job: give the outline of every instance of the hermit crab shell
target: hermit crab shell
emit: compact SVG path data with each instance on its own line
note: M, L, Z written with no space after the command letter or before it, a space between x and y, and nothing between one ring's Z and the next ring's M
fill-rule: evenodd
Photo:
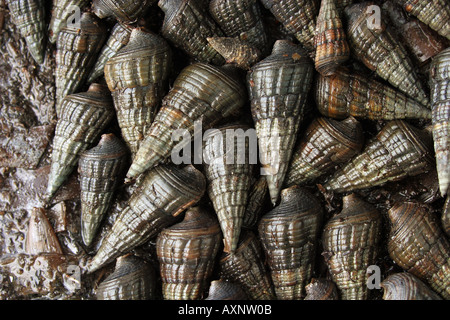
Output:
M78 169L81 193L81 233L83 241L87 247L91 244L105 215L112 203L115 191L122 182L128 160L128 151L124 144L113 134L103 134L97 146L81 153L78 163Z
M406 272L396 273L391 275L381 282L380 286L384 289L383 300L442 300L442 298L417 277L411 274Z
M120 21L124 22L129 23L135 22L156 0L143 0L139 1L129 0L93 0L92 7L94 14L101 18L113 17Z
M354 193L344 197L342 211L330 219L326 224L324 228L322 238L324 250L323 255L333 281L336 285L342 300L367 300L370 291L367 285L367 268L371 265L375 265L379 249L379 244L381 237L381 233L382 221L380 213L371 205L358 198Z
M49 39L51 43L56 43L58 35L62 28L65 27L67 23L70 19L73 14L81 11L89 2L89 0L53 0L53 2L51 18L48 30L49 30Z
M211 281L208 296L205 300L246 300L248 299L245 293L242 289L240 285L232 282L220 279L218 280Z
M305 287L310 281L312 277L316 255L316 249L320 235L320 231L322 220L323 210L318 200L306 190L298 186L282 190L280 204L261 218L258 227L258 233L262 243L273 282L277 298L281 300L297 300L305 297Z
M427 283L431 288L445 299L450 299L450 274L448 271L450 267L450 243L440 225L438 220L429 207L417 202L395 203L388 212L389 218L392 224L388 243L388 251L391 258L402 268Z
M160 272L162 283L162 291L164 299L169 300L194 300L203 298L211 277L215 262L215 258L221 245L222 237L219 224L216 218L207 211L199 207L195 207L187 210L183 221L165 229L158 236L156 242L157 253L160 266Z
M100 247L88 266L88 271L92 272L100 268L117 257L123 255L154 237L165 228L177 222L177 216L186 209L198 202L205 192L206 186L205 178L201 172L191 165L180 167L172 165L160 165L149 171L131 197L126 206L116 219L110 231L103 239Z
M309 284L305 287L307 295L304 300L339 300L339 297L336 286L331 280L324 279L318 278L320 279L313 278Z
M251 110L260 149L260 158L268 183L271 200L274 205L277 203L291 156L294 148L299 127L303 119L307 95L311 87L314 70L311 60L307 57L306 53L301 47L286 40L277 40L274 45L271 55L253 66L247 76L247 83L251 105Z
M407 177L416 175L430 171L434 164L432 145L432 140L428 132L420 130L402 120L395 120L387 123L377 135L366 146L362 153L355 157L342 168L335 173L332 177L324 186L327 190L332 190L339 193L381 185L391 181L398 181Z
M42 64L44 62L45 50L45 24L44 1L40 0L7 0L9 11L13 21L20 33L24 38L27 44L28 50L32 57L38 64Z
M156 274L152 266L141 258L129 254L117 258L114 271L100 283L96 290L96 300L148 300L156 298L157 284Z

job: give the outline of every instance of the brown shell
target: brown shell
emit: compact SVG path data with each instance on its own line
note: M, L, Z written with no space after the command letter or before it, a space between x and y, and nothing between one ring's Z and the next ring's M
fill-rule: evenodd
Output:
M443 228L447 235L448 236L450 237L450 196L447 196L444 206L443 205L441 220Z
M248 197L248 201L245 212L242 227L249 229L255 229L263 213L268 211L270 207L270 200L267 183L267 180L265 176L259 176L252 185L250 189Z
M330 280L318 278L319 279L313 278L309 284L305 287L307 295L304 300L339 300L339 296L337 290L336 285Z
M89 0L53 0L53 4L51 12L51 18L48 30L49 30L49 39L51 43L56 43L58 35L62 28L66 25L66 21L70 18L73 13L73 8L77 6L81 10L89 4Z
M227 63L235 64L242 69L247 70L261 59L262 55L260 51L256 48L246 42L241 40L237 38L225 37L215 37L211 38L206 38L211 46L224 57Z
M205 300L247 300L247 297L245 293L242 289L240 285L232 282L220 279L218 280L211 281L208 296Z
M42 208L32 208L31 215L29 221L25 244L25 251L27 254L36 255L44 253L48 253L63 254L61 246L52 226L49 221L46 215L46 210Z
M383 296L383 300L442 300L442 298L432 290L423 282L412 274L405 272L401 273L396 273L389 276L380 284L384 291Z
M92 7L93 12L100 18L103 19L109 17L113 17L120 21L124 22L129 23L135 22L139 17L143 15L146 11L156 0L142 0L138 1L132 0L93 0Z

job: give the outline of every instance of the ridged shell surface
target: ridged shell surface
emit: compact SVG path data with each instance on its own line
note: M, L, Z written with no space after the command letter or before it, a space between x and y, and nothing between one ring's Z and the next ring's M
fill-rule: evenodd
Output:
M62 28L66 26L68 19L70 19L74 13L73 9L76 8L83 9L89 2L89 0L53 0L53 4L52 9L51 18L48 30L49 30L49 39L51 43L55 43L57 39L58 35Z
M407 272L401 273L396 273L389 276L380 284L384 291L383 296L383 300L442 300L442 298L417 277Z
M242 289L240 285L232 282L220 279L218 280L211 281L208 296L205 300L246 300L248 299L245 293Z
M42 208L33 208L31 211L31 215L28 224L28 229L26 235L25 245L24 250L27 254L33 255L37 255L45 253L49 253L58 254L62 255L63 253L61 246L53 228L49 220L48 221L46 210Z
M132 0L93 0L92 7L93 12L100 18L103 19L109 17L113 17L120 21L128 23L132 23L136 21L139 17L143 15L145 12L156 0L142 0L138 1Z
M450 237L450 196L447 196L444 206L443 205L441 220L443 228L447 235L448 236Z
M246 42L239 39L240 38L222 37L216 37L214 38L207 38L210 45L225 58L226 62L231 64L235 64L242 69L247 70L261 59L262 56L261 51Z
M305 287L307 295L304 300L339 300L339 296L337 290L336 285L330 280L320 278L318 279L313 278L309 284Z

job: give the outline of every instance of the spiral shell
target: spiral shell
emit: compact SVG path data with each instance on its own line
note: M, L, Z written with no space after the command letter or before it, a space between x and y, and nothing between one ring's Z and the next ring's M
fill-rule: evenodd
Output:
M223 253L219 262L219 267L220 273L223 279L239 284L247 295L251 300L275 300L276 298L272 285L269 271L267 270L263 260L264 254L260 241L252 231L244 230L242 231L237 250L233 253Z
M112 95L119 125L121 129L122 135L133 156L137 151L141 142L152 124L166 90L169 74L171 69L172 57L171 49L165 40L153 33L136 27L131 33L129 43L108 60L105 66L105 78Z
M261 218L258 227L259 235L267 260L273 282L276 295L279 300L297 300L305 297L305 287L311 280L314 268L314 262L316 258L316 249L318 242L323 215L323 210L318 200L306 190L297 186L282 190L280 204Z
M27 234L26 233L25 249L24 247L26 253L32 255L37 255L45 253L63 254L61 246L52 226L47 218L45 209L41 208L33 208L31 211L31 215L29 220Z
M395 89L376 80L371 79L359 73L342 67L331 76L325 77L320 75L316 78L315 89L315 99L318 110L322 115L338 119L343 119L349 116L353 116L359 119L382 120L407 119L431 119L431 111L418 102Z
M101 19L109 17L113 17L120 21L124 22L129 23L135 22L156 0L142 0L138 1L132 0L93 0L92 8L94 13Z
M137 190L133 193L126 206L116 219L112 228L103 239L100 247L88 266L88 271L93 272L110 262L115 258L124 254L154 237L164 228L177 222L177 215L200 200L206 190L206 183L204 175L191 165L180 167L172 165L160 165L147 173Z
M213 38L207 38L210 45L225 58L227 63L235 64L242 69L247 70L253 65L261 59L261 52L257 48L250 45L242 41L237 38L219 37Z
M117 259L114 271L100 283L96 290L96 300L148 300L155 299L157 289L156 274L152 266L139 257L129 254L117 258Z
M43 64L45 55L45 20L44 5L42 0L7 0L9 11L13 21L22 36L26 41L29 53L30 53L35 61L39 64Z
M247 297L245 293L238 284L220 279L218 280L211 281L208 296L205 300L247 300Z
M331 179L323 186L329 190L337 192L346 192L354 190L378 186L390 181L397 181L410 176L414 176L429 171L433 166L434 159L433 155L431 138L427 132L419 130L413 126L402 120L395 120L387 123L377 135L370 141L361 154L354 158L346 165L335 173Z
M438 174L441 196L444 197L448 191L450 183L450 94L449 90L450 86L450 48L447 48L434 57L430 70L430 76L431 98L433 133L434 147L436 159L436 166Z
M350 50L339 12L335 5L335 0L322 0L318 17L317 17L314 41L316 51L315 54L315 69L324 76L332 75L339 66L349 59L350 55Z
M316 119L310 124L293 153L290 165L286 177L286 185L291 186L296 184L301 185L313 181L325 174L330 172L335 165L347 162L359 153L363 146L364 138L362 126L355 118L351 117L341 121L323 117Z
M397 38L392 29L385 23L385 19L380 19L380 26L371 26L368 22L373 14L371 10L375 2L364 2L348 6L344 11L346 15L348 23L346 32L350 46L356 57L379 76L399 90L423 104L425 106L429 104L429 100L426 92L415 70L414 65L408 55L407 51L401 42Z
M351 194L343 198L343 204L341 212L330 219L326 224L324 228L322 237L324 250L323 255L333 281L336 285L338 289L342 300L367 300L369 293L369 289L367 285L367 268L371 265L375 265L379 249L379 244L381 237L382 218L379 212L371 205L358 198L355 194Z
M305 287L307 295L304 300L339 300L339 297L336 286L331 280L324 279L320 279L313 278L309 284Z
M204 209L197 207L187 210L183 221L161 231L157 238L156 245L162 283L162 291L164 299L169 300L196 300L202 298L209 283L212 273L216 256L219 251L221 244L222 237L218 221Z
M264 23L260 6L257 0L211 0L209 6L209 10L213 19L217 22L228 38L229 37L236 37L243 41L247 42L264 54L270 50L269 41Z
M100 136L102 132L113 118L114 114L113 106L109 91L105 86L98 84L91 84L87 92L78 93L69 95L64 98L61 104L61 110L55 130L55 136L53 142L53 147L50 172L48 182L47 193L50 200L58 189L77 165L80 154L91 146Z
M384 289L383 300L442 300L442 298L432 290L424 283L419 279L413 275L404 271L403 273L396 273L391 275L381 282L380 286Z
M56 112L58 117L60 117L61 111L61 104L64 97L75 92L83 85L96 61L98 55L106 38L106 30L96 16L88 12L84 12L81 16L79 23L79 28L75 25L68 25L63 28L58 35L56 46L56 68L55 72L56 86Z
M248 195L248 200L242 224L242 227L249 229L255 229L262 215L266 211L267 206L270 202L268 188L267 184L267 180L265 176L259 176L259 178L253 183Z
M49 39L51 43L56 43L58 35L61 30L66 24L68 20L74 12L74 8L83 9L89 2L89 0L53 0L53 2L51 18L48 30L49 30Z
M202 6L201 1L179 0L160 0L157 5L164 11L165 16L161 32L164 38L168 39L174 46L180 49L199 62L210 63L216 65L222 65L224 61L223 57L207 42L207 37L223 37L225 35L209 14L207 6Z
M180 72L168 94L163 98L162 105L144 140L140 143L140 147L127 174L127 179L133 179L146 170L151 168L170 156L175 144L171 136L177 129L186 130L192 138L194 131L194 126L197 121L201 122L203 129L209 128L223 118L237 113L247 100L247 95L245 87L233 73L233 66L217 67L202 63L195 63L186 67Z
M447 196L442 212L441 220L443 228L447 235L448 236L450 237L450 196Z
M435 291L445 299L450 299L450 275L448 271L450 267L450 243L440 226L439 222L428 206L422 204L417 202L400 202L393 205L388 212L389 218L392 224L388 243L388 251L390 256L400 267L424 281Z
M275 205L278 200L288 166L294 147L300 124L303 119L307 96L312 84L314 69L312 63L302 48L286 40L277 40L273 46L272 54L252 67L247 76L247 83L251 105L251 111L257 134L261 161L267 178L271 201Z
M87 247L91 244L103 219L113 200L114 193L122 181L128 158L128 151L119 139L112 134L103 134L97 146L81 153L78 163L78 169L81 193L81 233L83 241Z
M315 23L319 8L315 0L261 0L266 9L270 10L275 17L285 28L289 33L293 34L308 51L313 52L314 48Z

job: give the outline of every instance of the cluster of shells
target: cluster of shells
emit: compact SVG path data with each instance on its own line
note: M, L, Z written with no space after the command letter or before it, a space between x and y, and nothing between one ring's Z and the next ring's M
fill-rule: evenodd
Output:
M87 298L108 299L227 300L232 299L279 300L450 299L450 204L446 198L450 187L450 4L448 0L390 1L311 0L142 0L54 0L50 12L42 0L7 0L5 10L26 42L37 69L49 59L55 59L55 126L47 188L42 206L32 209L21 267L44 268L54 279L67 277L67 265L79 271L76 284L64 287L75 296L80 289ZM79 182L78 232L79 254L66 253L47 214L57 204L56 195L74 173ZM180 129L194 137L198 121L205 132L200 151L210 159L206 163L174 164L171 157L178 144L172 135ZM226 134L229 130L256 131L260 159L271 159L275 149L277 163L250 161L250 140L234 140L234 154L246 154L244 162L227 163ZM2 272L15 273L10 257L0 260ZM378 285L370 286L374 267L381 269ZM34 298L40 289L30 287L26 294ZM194 158L199 151L195 146L188 158Z

